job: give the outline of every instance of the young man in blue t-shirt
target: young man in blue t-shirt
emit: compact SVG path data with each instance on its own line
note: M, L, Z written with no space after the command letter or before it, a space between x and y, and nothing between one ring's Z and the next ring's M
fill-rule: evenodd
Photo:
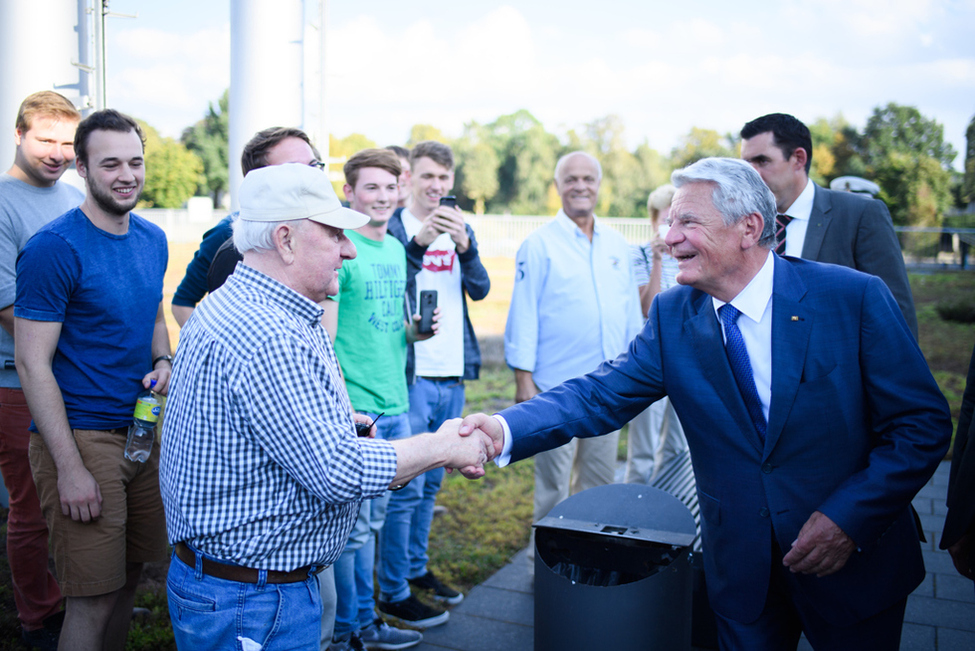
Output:
M170 343L162 309L162 284L168 258L165 234L158 227L130 212L141 196L145 177L142 132L133 119L110 109L94 113L79 124L74 142L79 175L86 180L87 196L81 206L50 222L30 239L18 259L15 309L16 365L33 418L30 457L41 506L49 526L58 579L66 599L66 612L59 649L123 648L142 564L166 559L165 523L158 481L159 446L144 464L124 459L126 437L138 394L150 386L165 395L171 371Z

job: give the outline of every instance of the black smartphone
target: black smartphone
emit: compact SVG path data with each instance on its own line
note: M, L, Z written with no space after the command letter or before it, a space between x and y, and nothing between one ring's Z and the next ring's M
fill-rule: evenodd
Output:
M452 195L442 196L439 200L439 204L443 206L456 207L456 197Z
M383 413L378 414L372 422L368 424L359 422L355 422L354 424L357 436L360 437L368 437L372 427L386 412L381 412Z
M438 295L436 290L421 290L419 300L419 311L421 319L417 331L422 334L426 334L433 331L433 311L437 307Z

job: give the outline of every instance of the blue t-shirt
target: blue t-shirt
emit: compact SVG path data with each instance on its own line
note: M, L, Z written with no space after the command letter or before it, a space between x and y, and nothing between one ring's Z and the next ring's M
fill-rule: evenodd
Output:
M141 380L151 369L152 356L151 345L157 312L160 305L168 254L166 236L159 227L131 213L127 234L117 236L95 227L80 209L76 208L47 224L30 239L17 259L17 290L14 313L17 318L63 323L53 362L53 372L61 390L70 426L75 429L109 429L130 425L137 396L143 389Z

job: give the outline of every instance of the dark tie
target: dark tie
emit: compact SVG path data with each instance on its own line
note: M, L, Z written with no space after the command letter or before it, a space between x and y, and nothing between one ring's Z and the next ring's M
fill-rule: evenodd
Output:
M726 304L718 309L724 326L726 338L726 351L733 373L749 414L761 440L765 440L767 425L757 391L747 350L740 331L736 323L741 312L730 304Z
M790 216L782 214L776 215L776 234L777 244L775 250L776 253L780 255L785 255L787 226L794 218Z

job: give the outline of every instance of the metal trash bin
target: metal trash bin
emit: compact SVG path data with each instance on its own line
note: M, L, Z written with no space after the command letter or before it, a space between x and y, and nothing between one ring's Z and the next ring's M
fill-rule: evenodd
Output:
M659 489L637 484L611 484L582 491L561 503L535 525L534 651L554 651L603 649L645 651L655 650L684 651L691 649L692 576L687 558L697 530L692 514L680 500Z

